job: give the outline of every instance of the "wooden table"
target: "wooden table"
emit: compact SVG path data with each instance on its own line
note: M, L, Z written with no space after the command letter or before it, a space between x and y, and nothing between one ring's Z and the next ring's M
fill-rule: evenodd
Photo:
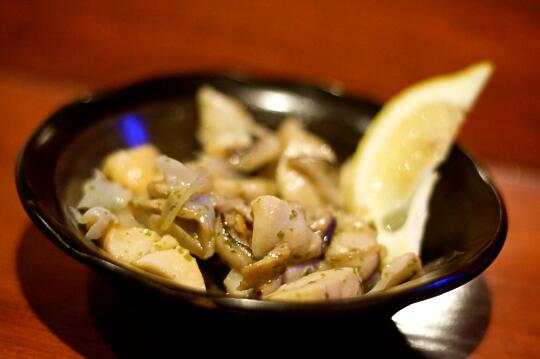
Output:
M151 74L206 69L238 70L259 75L284 77L344 86L352 93L384 101L403 86L424 77L455 69L485 57L491 59L498 65L495 75L461 133L460 141L487 164L506 202L510 220L507 242L494 264L478 279L460 289L406 309L394 318L398 326L376 330L377 336L354 347L394 344L394 351L411 355L443 353L448 357L507 358L540 357L540 245L536 242L540 231L540 86L540 3L533 1L448 2L434 1L401 2L387 1L358 5L336 2L238 1L231 4L165 1L148 3L141 1L29 2L7 1L0 2L0 159L5 169L0 174L0 358L69 357L107 357L147 353L155 347L190 353L185 348L207 338L209 343L228 337L226 326L206 330L193 316L173 330L173 336L158 327L163 321L145 316L144 305L120 293L100 277L54 248L32 225L19 204L13 180L14 159L25 140L45 116L65 102L91 89L122 84ZM246 353L256 355L267 348L269 338L260 338L259 351ZM335 350L349 345L345 339L343 344L328 342ZM316 337L325 338L323 327ZM285 341L282 334L272 340Z

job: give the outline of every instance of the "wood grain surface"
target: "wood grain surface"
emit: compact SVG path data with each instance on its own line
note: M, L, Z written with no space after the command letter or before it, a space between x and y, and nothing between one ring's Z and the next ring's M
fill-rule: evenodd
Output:
M370 2L326 1L159 1L4 1L0 4L0 158L4 170L0 172L0 358L51 358L131 356L129 335L137 336L139 309L90 270L63 254L45 239L30 222L18 201L12 173L17 153L34 128L58 106L90 90L115 86L155 74L215 69L302 80L345 87L351 93L383 101L408 84L434 74L454 70L480 59L491 59L497 66L495 75L463 128L460 142L487 163L508 207L510 231L501 254L480 279L456 292L422 303L423 307L408 308L395 318L398 328L415 354L430 353L429 345L446 345L447 357L505 358L540 358L540 279L538 234L540 230L540 60L540 1L384 1ZM467 300L466 292L483 293L484 320L461 330L462 319L439 313L456 330L442 333L435 324L426 322L414 328L409 318L431 307L440 309L452 298ZM453 352L450 333L460 340L474 341L466 352ZM463 312L474 317L474 306ZM464 333L474 330L478 335L467 337ZM141 327L144 333L154 333Z

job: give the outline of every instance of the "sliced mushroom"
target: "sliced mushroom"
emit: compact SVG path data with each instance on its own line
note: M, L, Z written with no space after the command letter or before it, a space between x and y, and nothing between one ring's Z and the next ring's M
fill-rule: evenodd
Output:
M245 217L239 212L235 210L230 210L222 214L223 218L223 223L226 228L228 233L237 241L243 244L248 247L252 246L251 245L251 238L252 234L251 225Z
M184 236L186 234L180 234L180 229L184 230L189 236L202 245L203 253L199 258L206 259L212 256L215 251L214 229L215 219L215 212L209 195L199 195L195 196L183 206L174 222L177 228L172 230L169 234L177 233Z
M286 270L287 262L291 255L291 250L287 242L282 242L274 248L262 259L246 266L241 271L243 278L239 288L243 290L245 289L258 287L267 282L276 278Z
M196 195L201 189L200 175L180 162L165 156L159 156L156 161L163 175L163 180L159 182L153 182L148 185L150 194L157 197L166 197L166 199L154 199L150 200L142 199L135 199L132 206L134 215L138 221L162 234L171 234L179 240L182 246L188 249L195 255L201 258L208 258L213 255L214 251L213 229L215 217L213 200L207 195Z
M213 205L209 196L194 196L194 197L184 205L171 225L165 230L161 229L162 208L166 205L166 200L162 199L153 199L137 198L132 201L130 207L136 219L145 226L156 231L162 235L168 234L176 238L181 246L187 249L193 254L198 257L204 259L211 257L214 253L215 247L213 235L215 216Z
M332 268L349 267L356 267L363 280L366 280L369 276L375 272L379 265L379 246L376 240L376 234L373 230L366 226L363 231L356 231L340 232L334 236L333 240L325 254L325 260Z
M237 270L231 269L231 270L226 277L223 282L228 294L240 297L244 297L246 298L252 296L254 291L253 289L242 290L238 289L243 278L241 273Z
M249 205L245 203L242 199L238 198L229 197L218 195L214 196L215 203L215 207L218 212L225 213L233 211L240 213L247 223L253 223L253 218L251 209Z
M166 233L169 234L178 239L179 243L190 251L194 255L202 259L209 259L215 252L215 241L213 237L210 237L205 240L201 240L203 237L198 236L197 231L198 226L195 222L177 219L168 229Z
M208 258L204 248L201 243L194 238L179 225L175 222L168 228L166 232L160 232L159 228L161 216L140 207L135 202L131 209L136 219L146 227L154 230L163 235L168 234L176 238L181 246L187 249L193 254L200 258Z
M294 119L287 119L278 131L284 147L283 152L279 160L276 172L276 180L279 192L283 198L289 201L301 203L308 207L312 207L321 206L324 202L324 196L330 196L330 192L335 190L331 188L319 188L319 185L326 183L334 183L325 172L325 180L316 179L314 182L311 176L326 171L321 169L324 163L335 163L336 157L329 145L316 136L306 131L298 120ZM306 165L309 160L319 164L318 167ZM332 203L341 201L339 194L336 199L332 199ZM296 161L296 169L291 165L291 161ZM331 187L337 188L337 183ZM307 172L309 176L304 173Z
M264 298L266 299L280 301L310 301L357 297L363 294L361 283L361 279L354 269L350 268L342 268L338 269L333 269L315 272L290 283L283 285L277 290Z
M422 268L420 259L415 253L406 253L393 260L383 268L380 279L369 293L383 291L389 289L410 279L414 276L422 273Z
M266 131L260 131L261 135L252 146L231 156L230 162L234 167L240 171L249 173L273 162L277 161L281 152L281 143L278 137Z
M288 265L304 261L319 256L322 250L322 239L310 229L306 222L304 211L301 207L290 204L273 196L261 196L251 204L254 218L252 242L251 246L254 256L262 259L243 268L242 272L244 279L241 284L242 289L259 286L268 281L274 279L285 271Z
M239 271L246 266L254 262L253 255L249 246L237 240L231 233L232 229L228 225L223 216L222 215L220 220L216 221L215 240L215 244L216 252L225 263L231 268Z

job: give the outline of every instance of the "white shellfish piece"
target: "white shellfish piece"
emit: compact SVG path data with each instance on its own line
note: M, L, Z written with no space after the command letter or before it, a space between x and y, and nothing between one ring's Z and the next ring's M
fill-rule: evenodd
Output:
M363 294L361 279L353 268L341 268L339 269L333 269L315 272L290 283L283 285L274 292L264 298L269 300L286 301L322 301L332 299L357 297Z

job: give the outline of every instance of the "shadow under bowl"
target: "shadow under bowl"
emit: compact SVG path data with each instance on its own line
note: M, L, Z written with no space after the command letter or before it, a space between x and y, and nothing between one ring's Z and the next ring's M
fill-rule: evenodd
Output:
M19 196L30 218L49 239L71 256L122 283L146 289L151 293L175 302L233 312L261 314L355 313L359 315L388 317L409 304L435 296L468 282L488 267L498 254L504 244L507 228L507 220L504 204L484 169L462 149L454 146L448 158L439 169L441 176L432 195L421 254L426 272L423 276L385 292L357 298L308 303L286 303L228 297L212 291L203 294L180 287L142 271L119 265L87 240L70 218L68 207L76 205L81 196L81 185L109 152L151 141L165 154L182 161L190 159L199 149L195 136L198 120L195 99L196 90L206 83L240 100L261 123L274 129L285 116L296 116L302 119L309 129L329 142L341 161L354 152L359 139L380 106L371 101L336 93L313 85L273 80L256 80L216 74L195 74L162 77L141 82L123 88L78 100L63 107L46 120L33 134L20 153L16 169L16 179ZM224 274L209 262L200 265L208 283L220 281Z

